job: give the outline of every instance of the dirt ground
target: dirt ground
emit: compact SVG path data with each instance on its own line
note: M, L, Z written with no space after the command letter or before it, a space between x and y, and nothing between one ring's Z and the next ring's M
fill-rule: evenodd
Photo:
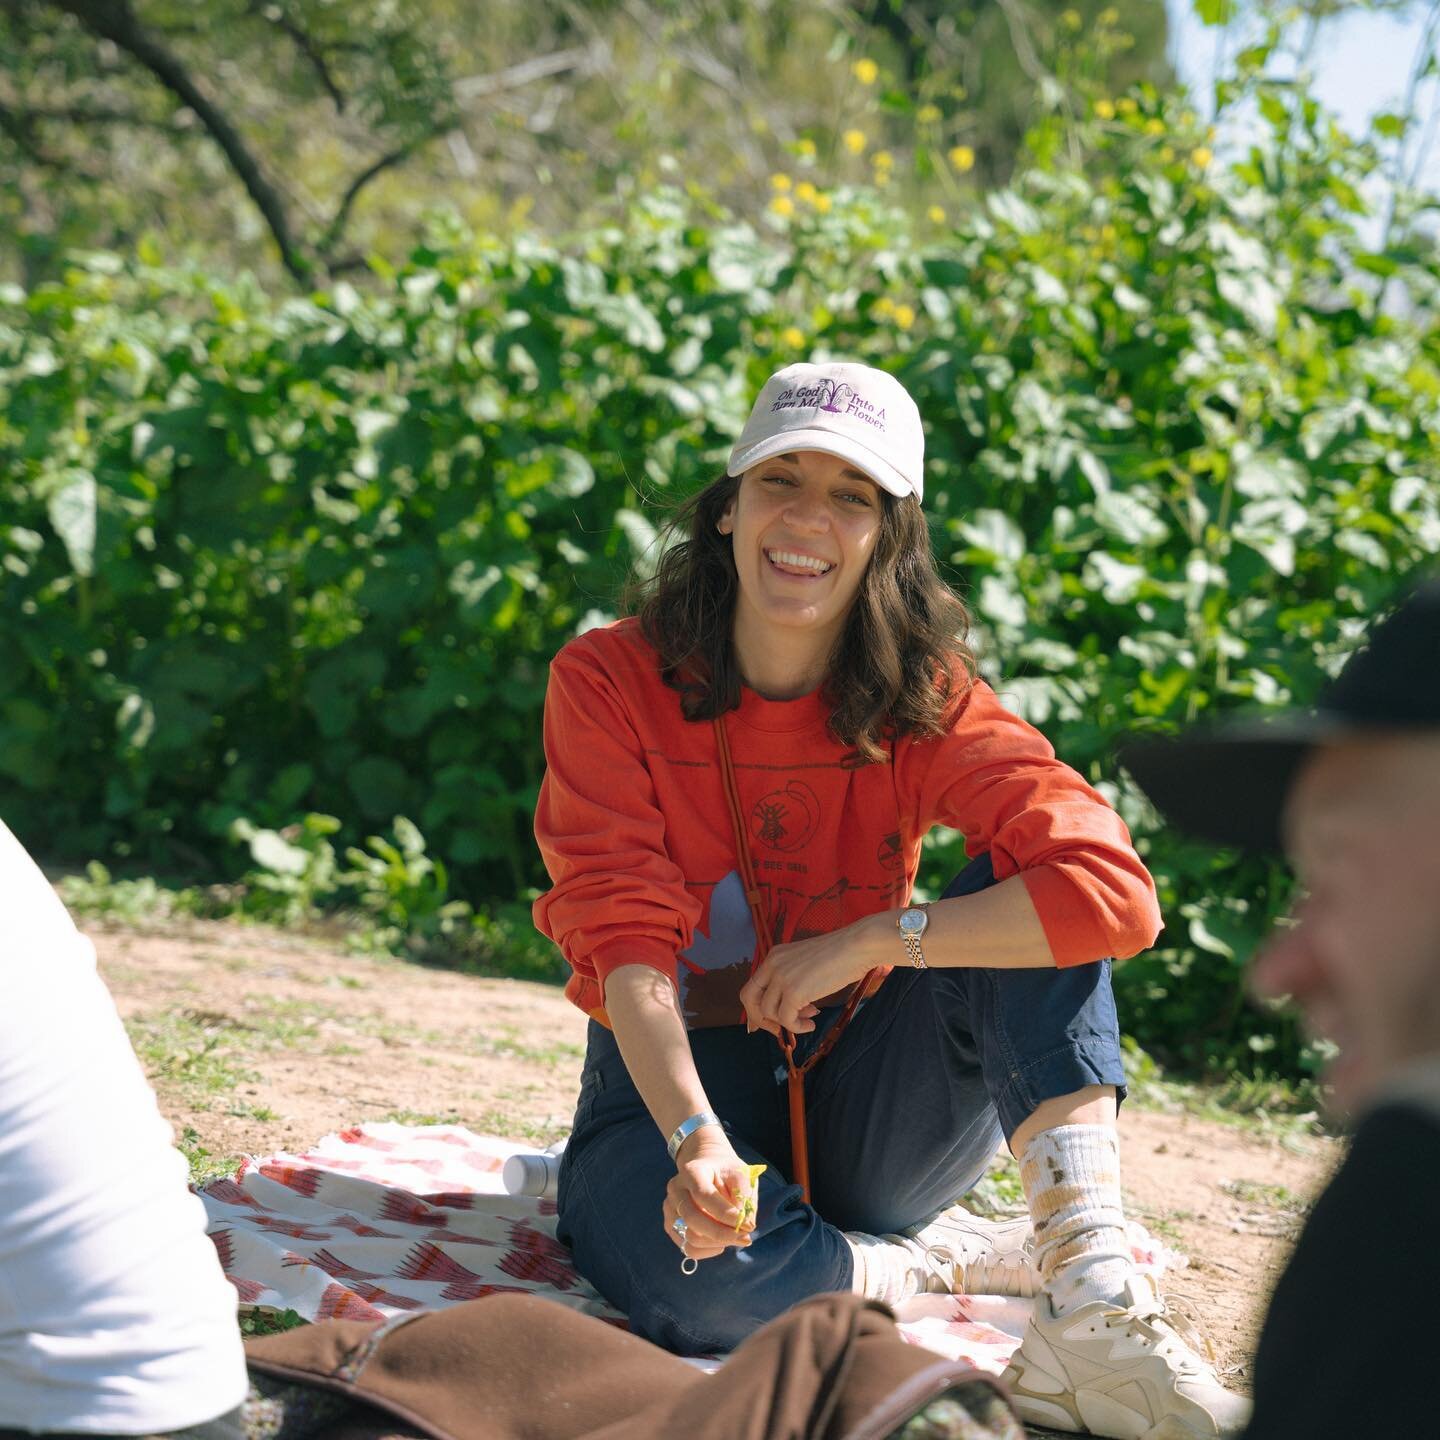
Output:
M167 1113L190 1156L213 1174L240 1155L306 1148L327 1133L364 1120L448 1121L529 1143L550 1141L566 1133L578 1083L586 1023L555 988L519 981L479 978L346 953L339 947L253 926L200 922L175 933L147 935L88 926L109 984ZM1128 1105L1121 1116L1123 1178L1130 1214L1190 1259L1167 1288L1195 1299L1232 1387L1246 1389L1258 1319L1307 1206L1338 1159L1337 1142L1312 1135L1265 1138L1250 1128Z

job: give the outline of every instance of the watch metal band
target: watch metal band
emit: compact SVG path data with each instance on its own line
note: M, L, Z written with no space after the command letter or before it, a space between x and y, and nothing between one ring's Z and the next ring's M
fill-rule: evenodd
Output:
M667 1143L667 1148L670 1159L674 1160L681 1146L689 1136L699 1129L709 1125L722 1126L721 1118L712 1111L703 1111L690 1116L679 1124L671 1134Z
M929 968L925 960L919 936L911 934L904 934L903 939L907 954L914 968L924 970Z

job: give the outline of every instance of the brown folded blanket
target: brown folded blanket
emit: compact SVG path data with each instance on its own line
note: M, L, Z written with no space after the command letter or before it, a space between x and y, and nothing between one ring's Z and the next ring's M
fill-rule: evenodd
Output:
M383 1323L334 1320L247 1342L247 1362L271 1408L263 1432L277 1440L359 1440L363 1437L414 1435L431 1440L839 1440L882 1440L899 1432L936 1440L1021 1440L1024 1434L993 1377L904 1342L885 1307L852 1295L824 1295L803 1303L751 1336L712 1376L615 1326L539 1297L505 1294ZM349 1400L337 1414L333 1400Z

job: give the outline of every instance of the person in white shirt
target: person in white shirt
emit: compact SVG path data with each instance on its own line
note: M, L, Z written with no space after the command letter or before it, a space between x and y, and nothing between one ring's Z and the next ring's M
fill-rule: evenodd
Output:
M225 1279L205 1228L204 1207L186 1186L187 1171L97 970L94 951L14 835L0 821L0 1433L132 1436L185 1432L215 1440L239 1433L234 1413L245 1397L246 1378L233 1289Z

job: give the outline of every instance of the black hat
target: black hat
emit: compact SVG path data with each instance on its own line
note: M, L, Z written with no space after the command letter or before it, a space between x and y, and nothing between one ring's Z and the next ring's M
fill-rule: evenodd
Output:
M1315 710L1264 720L1239 721L1166 739L1129 739L1118 747L1121 761L1167 820L1202 839L1255 851L1282 851L1280 820L1290 783L1303 758L1317 745L1373 732L1440 728L1440 579L1417 586L1397 609L1374 629L1365 647L1351 657L1338 677L1322 691Z

